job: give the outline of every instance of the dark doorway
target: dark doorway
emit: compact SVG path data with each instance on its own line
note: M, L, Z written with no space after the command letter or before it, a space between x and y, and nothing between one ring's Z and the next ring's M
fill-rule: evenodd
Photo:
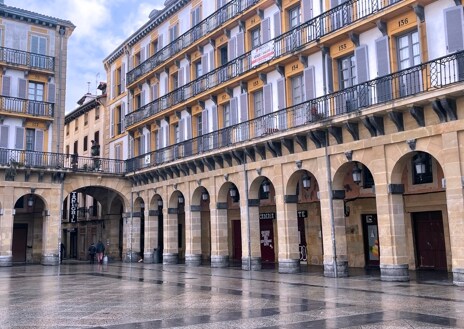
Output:
M70 253L69 257L72 258L76 259L77 257L78 250L77 245L77 233L75 230L70 232Z
M232 220L232 238L233 250L232 259L238 261L240 261L242 257L242 249L241 228L241 221L239 220Z
M145 210L143 206L140 211L140 256L143 260L144 252L144 241L145 229L145 225L144 220L145 220L144 216L144 212Z
M305 231L305 218L303 217L299 217L298 215L298 221L299 241L299 245L300 261L307 261L307 247Z
M27 236L28 224L14 224L13 230L12 253L12 262L25 262L26 260L27 240Z
M416 261L418 268L423 269L447 270L446 254L444 234L442 215L441 211L432 211L430 212L420 212L412 213L412 217L414 226L414 233L416 253Z
M374 214L367 215L362 215L363 230L366 268L375 268L379 267L380 261L380 246L379 242L378 231L377 216Z
M262 262L264 263L268 262L273 264L275 261L275 255L274 248L275 244L273 230L273 220L267 219L260 219L260 236L261 254Z

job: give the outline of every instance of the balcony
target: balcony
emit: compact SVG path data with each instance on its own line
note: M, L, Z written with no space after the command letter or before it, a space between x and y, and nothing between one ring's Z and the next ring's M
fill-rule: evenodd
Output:
M292 54L324 36L340 29L346 25L353 23L393 5L398 1L381 1L351 0L340 5L275 38L262 46L247 53L179 88L147 104L125 116L125 127L127 128L180 103L202 93L222 84L248 72L254 71L261 65L288 55ZM341 13L350 12L350 20L340 21Z
M14 178L18 170L50 169L59 171L90 172L96 172L106 174L122 175L127 171L124 160L120 160L91 157L84 157L60 153L41 152L12 149L0 148L0 167L6 167L6 177Z
M237 16L238 14L259 2L259 0L233 0L222 7L214 13L186 32L162 49L133 69L126 74L126 84L129 86L141 77L150 72L167 60L171 58L187 47L192 46L195 41L203 37L216 29L227 21Z
M134 172L223 148L229 147L251 140L267 137L293 129L314 124L331 125L336 118L345 115L351 118L358 117L367 109L372 109L374 106L405 98L439 90L443 87L449 86L464 81L464 51L437 59L333 93L232 126L149 153L127 160L127 168ZM456 110L452 104L443 104L438 101L434 101L434 110L442 122L456 119ZM413 108L410 113L420 125L424 125L423 119ZM392 115L392 119L399 130L401 130L402 120L398 120ZM232 161L220 156L213 161ZM203 161L191 166L193 171L197 165L203 166ZM171 170L178 171L179 165ZM347 121L341 117L341 124ZM305 129L305 136L309 133ZM164 173L153 173L156 175Z
M11 113L29 115L38 117L49 118L53 118L54 112L54 104L52 103L36 101L19 98L3 96L0 96L0 111L10 112Z
M8 65L19 66L23 66L28 68L37 70L44 71L54 72L55 62L54 57L33 53L19 50L2 47L0 47L0 62L6 63Z

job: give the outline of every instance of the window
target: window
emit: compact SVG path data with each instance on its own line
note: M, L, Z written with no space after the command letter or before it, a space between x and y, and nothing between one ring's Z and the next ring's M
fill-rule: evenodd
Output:
M66 136L69 136L69 124L67 124L66 127Z
M172 44L170 50L171 48L171 54L173 55L179 51L180 49L179 45L173 42L178 38L178 23L170 28L169 29L169 39Z
M180 141L180 135L179 124L175 124L174 128L175 138L175 144L179 143Z
M94 134L94 140L96 145L99 145L99 131L96 131Z
M75 141L73 147L73 154L78 154L78 141Z
M100 108L98 105L95 109L95 120L98 120L100 116Z
M88 150L88 136L85 136L83 142L83 150L84 152Z
M44 99L44 84L36 82L29 81L28 88L28 101L29 99L28 108L28 113L34 115L45 115L45 104L43 103Z
M191 19L193 31L193 35L194 41L202 36L201 26L199 24L201 20L201 6L199 6L193 9L191 15L192 19Z
M416 30L397 37L397 48L398 70L404 70L416 65L420 64L420 48L418 31ZM421 90L421 79L420 70L416 70L400 75L400 94L403 96L414 94Z
M300 25L300 10L301 12L300 6L296 6L288 10L288 29L291 30L296 27Z
M47 41L46 37L36 35L32 35L31 38L30 50L32 54L31 55L31 60L30 58L31 65L37 67L42 68L46 68L47 63L46 58L42 55L46 55L47 51Z
M67 144L65 147L65 152L67 156L69 156L70 148L69 144L68 146Z
M203 73L202 70L202 65L201 60L199 60L195 62L194 65L195 74L195 78L197 78L201 77Z
M79 118L76 118L74 121L75 131L77 131L79 127Z
M137 52L134 56L134 67L138 66L141 62L141 51Z
M117 106L115 110L115 118L114 116L116 126L115 133L117 135L121 134L122 132L122 116L123 118L122 110L121 106Z
M197 130L198 136L199 136L203 135L202 118L202 114L200 114L196 116L197 120Z
M338 89L342 90L346 88L348 88L357 84L356 79L356 64L355 57L354 55L350 55L339 60L340 83L340 88Z
M260 40L260 27L259 27L252 29L250 32L250 45L251 49L253 49L259 47L261 43Z
M29 128L27 129L26 130L26 151L34 151L35 141L35 129L31 129Z
M223 104L223 121L224 127L227 127L231 125L230 107L230 103L227 103Z
M88 124L88 112L84 113L84 126L87 126Z
M291 78L291 96L292 104L290 105L295 105L300 103L303 102L304 98L303 91L303 77L302 75L298 75Z
M121 85L122 79L122 70L120 66L115 72L115 80L116 92L116 96L120 95L122 92L122 83Z
M156 40L152 41L151 46L151 55L152 55L156 54L159 50L159 44L158 39L154 39Z
M263 94L262 90L260 90L253 93L253 100L254 108L255 118L262 116L264 114L263 101Z

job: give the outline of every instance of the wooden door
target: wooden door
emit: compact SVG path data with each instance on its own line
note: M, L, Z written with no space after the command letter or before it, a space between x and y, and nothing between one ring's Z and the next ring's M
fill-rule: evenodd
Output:
M241 228L241 221L239 220L232 220L232 236L233 252L232 259L235 260L240 261L242 257L242 249Z
M418 212L412 214L414 225L416 256L417 256L416 261L419 268L426 269L446 270L447 268L446 254L444 234L442 215L441 211L432 211L430 212Z
M12 262L26 262L27 238L27 234L28 224L14 224L13 230L12 253Z

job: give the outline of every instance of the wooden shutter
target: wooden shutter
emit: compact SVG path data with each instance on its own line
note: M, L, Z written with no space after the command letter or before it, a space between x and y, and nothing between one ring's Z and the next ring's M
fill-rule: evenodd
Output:
M313 0L302 0L303 6L303 22L307 22L309 20L313 17L313 11L312 4Z
M236 37L233 37L229 40L228 45L228 60L229 62L236 58Z
M159 98L158 94L158 86L159 86L156 82L154 85L153 83L151 90L152 88L152 101L153 101Z
M151 152L151 133L149 130L146 135L146 151L147 153Z
M191 139L192 137L192 120L191 116L187 116L189 117L186 117L187 136L187 139Z
M230 124L233 125L237 124L238 122L238 101L237 97L233 97L230 101Z
M142 107L143 106L147 103L146 100L145 95L146 97L146 91L144 90L142 90L141 95L141 102L140 106Z
M215 68L215 61L214 50L211 50L209 53L209 71L207 72L213 71Z
M285 78L281 78L277 80L277 85L278 105L278 110L282 110L282 109L286 108L286 103L285 94L286 96L285 90L286 92L285 85Z
M190 83L190 63L187 63L185 67L185 83L183 84L187 84Z
M237 54L236 52L237 57L238 57L244 54L245 50L244 33L245 32L240 32L236 35L237 49Z
M168 146L170 145L169 131L170 127L171 126L167 125L164 128L165 135L164 137L165 145Z
M282 34L281 29L282 31L281 24L281 13L282 12L278 11L273 14L274 21L274 38L279 36Z
M201 56L202 73L202 75L203 75L209 72L208 67L208 54L205 54Z
M122 63L121 66L121 90L124 90L126 85L126 78L125 63Z
M262 42L262 43L266 43L267 42L271 39L270 28L270 17L266 17L261 23Z
M112 85L111 92L112 98L115 98L117 96L116 93L116 85L117 83L116 78L117 72L115 69L112 73Z
M185 83L184 74L185 68L183 67L181 67L178 72L179 86L180 87L184 85Z
M121 151L121 147L118 143L116 146L115 144L115 159L122 160L121 155L122 155Z
M305 96L305 100L311 100L315 98L316 96L315 87L315 67L313 66L309 66L309 67L305 69L303 73L304 75L304 80Z
M208 109L204 109L202 112L202 133L203 135L209 132L209 128L208 126L209 122L208 117Z
M453 6L444 10L445 33L446 41L446 46L449 54L451 53L462 50L464 49L464 29L463 8L460 4L459 6Z
M182 142L186 139L184 138L185 132L185 119L183 118L182 117L179 121L179 142Z
M169 93L169 78L166 76L164 80L165 84L165 95Z
M116 108L112 108L114 109L111 109L110 114L110 137L114 137L114 112Z
M269 84L264 85L263 89L264 105L264 114L267 114L273 112L273 104L272 99L273 101L272 88L272 84L269 83Z
M376 48L377 66L377 73L378 77L390 74L390 64L389 53L388 36L385 36L380 38L375 41Z
M240 122L244 122L248 120L248 93L245 93L241 94L239 99L240 105Z
M19 78L18 81L19 86L18 97L23 99L27 99L27 82L25 79Z
M2 95L5 96L10 96L11 90L11 77L9 76L3 76L2 83Z
M365 45L361 45L355 49L356 69L357 84L358 83L362 83L369 80L368 59L367 46Z
M51 83L49 83L48 86L48 102L51 103L55 103L55 95L56 91L55 88L55 84Z
M15 149L18 149L23 150L24 148L24 128L22 127L18 127L17 125L16 129L15 144Z
M160 34L158 37L158 51L162 49L164 47L163 42L163 34Z
M9 140L8 142L9 136L9 126L7 125L0 125L0 147L3 148L8 148L9 146Z
M41 130L36 130L35 133L35 151L42 152L43 150L43 146L44 132Z
M216 132L218 129L218 115L217 106L215 105L213 105L211 109L212 115L212 132Z
M332 59L327 53L324 57L325 66L326 72L326 87L327 93L332 93L333 91L333 76L332 63Z

